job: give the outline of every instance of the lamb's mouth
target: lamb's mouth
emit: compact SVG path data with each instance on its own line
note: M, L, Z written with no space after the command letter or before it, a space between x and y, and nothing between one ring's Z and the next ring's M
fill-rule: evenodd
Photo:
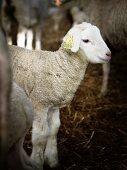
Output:
M111 59L107 58L98 57L99 59L105 62L107 62Z

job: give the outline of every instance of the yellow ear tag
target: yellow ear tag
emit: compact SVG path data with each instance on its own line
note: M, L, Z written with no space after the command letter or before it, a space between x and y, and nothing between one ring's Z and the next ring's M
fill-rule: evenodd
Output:
M66 41L64 41L63 46L65 49L71 49L73 44L73 36L71 35L67 37Z

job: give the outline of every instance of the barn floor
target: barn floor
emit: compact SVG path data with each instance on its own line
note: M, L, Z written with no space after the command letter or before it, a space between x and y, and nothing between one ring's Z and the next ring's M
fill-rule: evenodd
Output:
M59 166L56 170L127 170L127 54L124 52L113 56L111 63L111 71L109 81L109 88L108 93L105 97L99 98L98 95L100 90L102 79L102 69L101 65L89 65L85 78L85 79L81 84L70 106L65 108L61 109L61 125L58 137ZM60 44L60 39L66 33L70 26L70 22L66 19L63 19L58 32L55 32L52 28L52 20L49 20L46 25L46 29L44 31L43 44L43 48L47 50L57 50ZM24 145L26 150L30 155L32 146L31 148L30 132L26 138ZM50 168L45 167L44 170L48 170Z

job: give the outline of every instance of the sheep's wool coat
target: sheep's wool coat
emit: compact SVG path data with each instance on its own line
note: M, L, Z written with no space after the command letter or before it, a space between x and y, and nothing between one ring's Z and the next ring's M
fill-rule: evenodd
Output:
M24 49L16 46L9 46L12 63L13 73L14 80L22 87L23 87L28 95L32 100L34 107L38 107L45 104L45 105L50 106L48 105L61 107L64 106L70 103L73 98L76 91L81 81L84 77L85 72L88 63L85 57L83 57L77 53L68 52L62 47L57 51L56 52L44 51L39 50L37 51Z
M15 83L13 83L12 90L10 98L10 113L8 114L7 121L8 122L7 127L8 131L7 135L8 139L8 143L9 147L10 147L16 143L24 135L25 131L27 131L31 126L33 119L33 114L34 116L33 109L32 105L29 99L25 93L22 88L21 88Z

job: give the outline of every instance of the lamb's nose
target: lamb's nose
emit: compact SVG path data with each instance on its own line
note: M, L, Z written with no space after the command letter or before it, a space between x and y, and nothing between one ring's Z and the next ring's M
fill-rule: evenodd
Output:
M106 57L107 55L110 59L111 57L111 52L109 50L106 54Z

